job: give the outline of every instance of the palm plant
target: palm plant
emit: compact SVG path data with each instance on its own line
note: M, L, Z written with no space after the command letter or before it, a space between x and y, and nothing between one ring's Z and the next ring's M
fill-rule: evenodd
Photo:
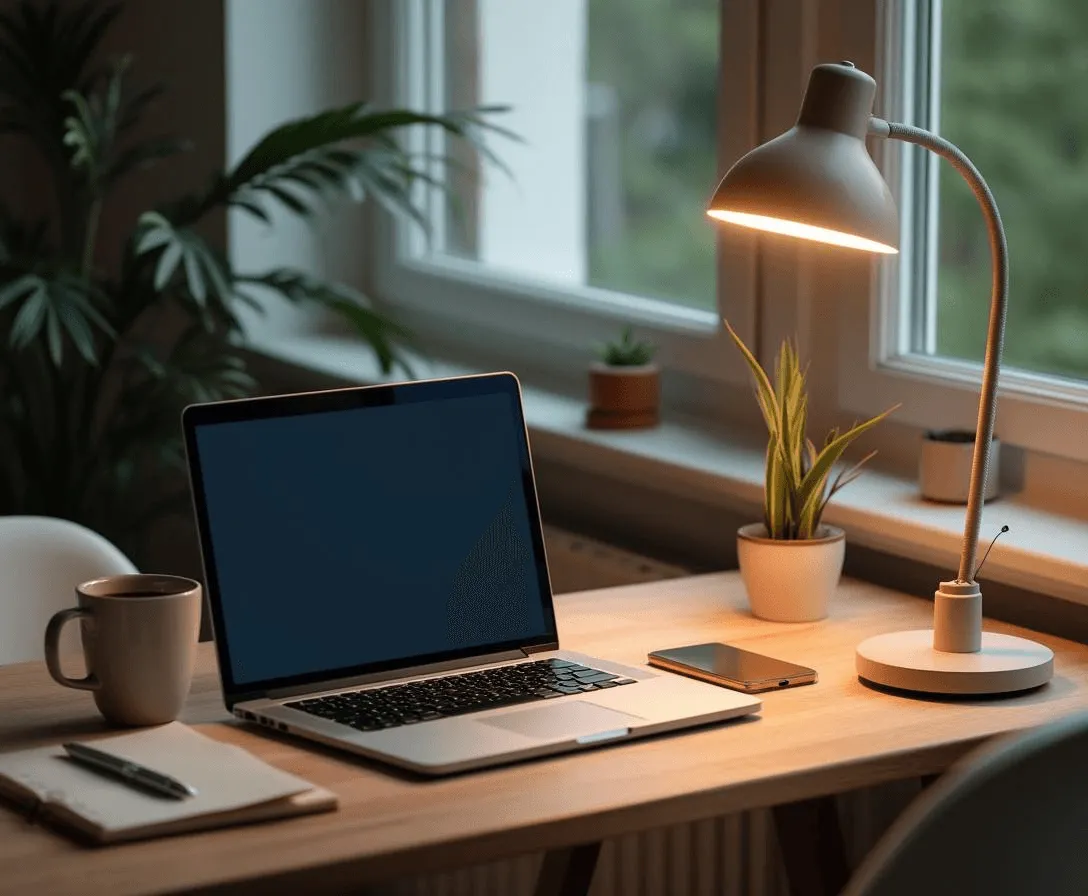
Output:
M769 435L766 453L764 501L764 524L769 538L784 540L817 538L823 512L833 495L859 476L865 463L876 455L874 450L851 466L843 469L832 479L832 471L851 443L894 411L897 405L842 432L835 427L829 431L820 451L806 435L808 399L806 373L801 367L796 348L787 340L782 343L776 359L774 383L732 327L725 321L727 330L749 366L755 382L756 395Z
M405 363L399 346L407 334L347 285L322 281L295 269L240 271L199 230L209 214L231 209L269 223L269 209L278 206L300 216L312 215L324 202L341 197L374 199L391 211L424 222L412 199L417 183L433 183L422 164L399 145L396 134L409 127L438 128L488 154L479 138L496 107L435 116L356 103L287 122L266 134L229 170L213 173L202 189L146 211L135 220L118 258L103 258L98 243L98 220L115 187L134 173L185 150L185 142L169 136L146 138L138 129L161 87L130 88L130 58L98 62L100 42L120 12L120 4L22 1L0 14L0 138L23 141L43 161L53 188L53 209L40 219L29 219L0 202L0 513L37 513L69 518L97 529L133 551L133 537L185 496L183 488L156 495L167 471L183 463L177 412L187 403L245 396L257 387L244 362L241 305L256 305L253 287L269 289L296 303L311 302L336 310L375 351L384 371ZM181 323L164 339L162 319Z

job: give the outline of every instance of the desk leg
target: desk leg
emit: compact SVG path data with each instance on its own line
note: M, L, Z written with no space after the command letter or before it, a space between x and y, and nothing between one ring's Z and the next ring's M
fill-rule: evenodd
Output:
M587 896L601 849L601 842L596 842L572 847L553 850L546 852L534 896Z
M772 811L790 890L791 896L832 896L841 892L847 882L849 873L844 842L838 816L836 800L832 795L777 806Z

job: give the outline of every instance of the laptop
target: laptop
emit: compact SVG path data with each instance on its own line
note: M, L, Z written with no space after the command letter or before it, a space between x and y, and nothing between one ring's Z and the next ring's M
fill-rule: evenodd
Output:
M760 711L760 699L669 673L561 649L519 385L511 373L490 374L192 405L183 412L184 435L221 680L227 708L242 719L424 774L441 775L605 744L739 717Z

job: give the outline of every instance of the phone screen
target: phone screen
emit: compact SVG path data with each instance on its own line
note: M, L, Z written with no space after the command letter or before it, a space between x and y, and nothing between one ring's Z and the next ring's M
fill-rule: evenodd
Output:
M708 643L653 652L651 656L707 673L717 678L740 683L788 679L804 675L813 675L813 670L805 667L720 643Z

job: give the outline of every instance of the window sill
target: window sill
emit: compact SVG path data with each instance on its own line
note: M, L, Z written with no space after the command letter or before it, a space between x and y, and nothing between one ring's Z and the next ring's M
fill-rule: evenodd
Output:
M524 402L534 455L623 481L645 484L680 498L719 505L759 516L763 483L763 444L758 436L748 441L703 421L669 415L655 429L623 432L590 431L583 425L584 400L522 382ZM914 481L870 469L829 503L823 520L846 530L849 541L875 550L948 569L949 578L954 577L961 547L964 507L933 504L918 498ZM984 579L1088 606L1088 523L1022 504L1012 496L987 504L980 537L981 553L1002 524L1010 527L986 562ZM350 384L392 381L395 377L381 375L369 351L353 339L320 334L262 339L251 346L258 355ZM477 372L468 367L428 360L415 365L418 376L449 376Z

